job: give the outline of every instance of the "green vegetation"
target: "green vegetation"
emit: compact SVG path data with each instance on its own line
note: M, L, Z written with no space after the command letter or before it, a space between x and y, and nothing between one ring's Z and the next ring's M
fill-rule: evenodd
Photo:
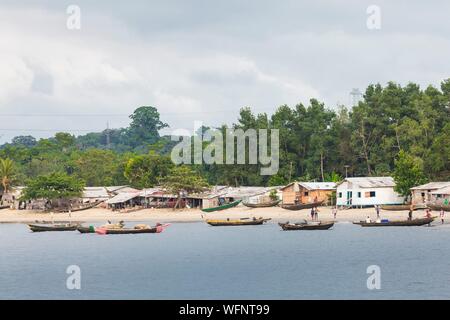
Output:
M425 175L423 171L423 162L419 158L411 156L402 150L398 153L398 157L395 161L395 169L393 175L396 182L395 190L401 195L407 198L411 193L410 188L422 184L426 181Z
M176 205L175 203L174 209L178 207L182 198L182 192L193 193L201 192L205 190L208 186L208 184L204 178L196 172L189 167L184 165L171 168L169 173L166 177L160 180L160 185L172 194L179 196Z
M84 186L84 182L76 177L61 173L53 173L49 175L39 176L29 181L23 192L21 200L40 199L44 199L49 201L53 204L53 200L63 200L81 196Z
M9 192L11 184L14 178L14 163L8 158L4 159L0 159L0 173L1 185L4 193L5 193Z

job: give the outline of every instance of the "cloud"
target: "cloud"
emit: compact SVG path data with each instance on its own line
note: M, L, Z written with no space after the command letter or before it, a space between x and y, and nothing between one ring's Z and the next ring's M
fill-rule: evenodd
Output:
M252 106L256 111L269 113L282 104L306 103L312 97L323 100L330 107L349 102L349 92L353 87L365 88L369 83L393 80L403 83L413 81L423 85L437 84L449 75L449 67L446 62L450 49L447 39L450 25L445 17L449 4L443 4L444 8L425 6L419 2L397 3L379 1L382 12L382 29L375 31L366 29L366 9L370 1L319 1L312 3L260 1L230 1L212 4L208 1L185 2L176 0L161 2L135 1L131 4L102 1L77 1L81 9L82 29L75 32L66 28L66 8L57 1L6 1L0 4L0 117L9 114L0 133L3 141L20 134L47 136L60 129L80 133L105 129L107 120L113 127L127 126L128 116L139 105L155 105L160 111L163 119L172 128L190 128L197 119L212 127L236 121L238 110L244 106ZM11 113L25 116L10 117Z

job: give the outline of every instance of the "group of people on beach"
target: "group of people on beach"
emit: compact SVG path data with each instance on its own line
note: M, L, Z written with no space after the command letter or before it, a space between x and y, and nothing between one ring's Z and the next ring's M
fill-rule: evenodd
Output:
M312 221L318 221L318 213L319 211L317 206L315 206L311 208L311 213L310 211Z

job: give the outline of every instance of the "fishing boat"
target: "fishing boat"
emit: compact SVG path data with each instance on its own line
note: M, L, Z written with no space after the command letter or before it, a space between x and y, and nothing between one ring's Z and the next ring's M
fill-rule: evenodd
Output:
M77 229L80 233L95 233L95 227L91 225L89 226L78 226Z
M397 205L381 205L381 209L387 211L406 211L410 210L411 206L411 204L401 204ZM424 206L420 206L414 205L412 206L413 210L418 210L427 208Z
M281 200L275 200L273 201L267 202L254 204L252 203L243 202L243 206L244 205L251 208L257 208L268 207L272 207L278 205Z
M332 222L312 222L292 223L287 222L285 223L279 223L279 224L284 231L305 230L327 230L334 226L334 222L330 221Z
M152 227L148 225L142 225L144 224L137 225L133 228L109 228L111 229L103 228L96 228L96 230L95 230L97 234L107 235L128 234L136 234L155 233L159 233L163 232L164 229L170 225L171 224L163 224L157 223L156 225Z
M224 204L220 206L210 208L202 209L202 211L207 212L211 212L223 210L231 208L237 206L241 201L242 200L238 200L233 202L225 204Z
M46 210L48 211L52 211L56 213L63 213L71 211L69 212L74 212L86 210L96 207L98 205L104 201L96 201L96 202L88 204L83 205L79 207L71 208L58 208L50 210Z
M212 220L210 219L205 221L210 225L213 226L240 226L257 225L261 225L270 220L272 219L270 218L255 218L255 217L252 219L248 218L234 219L233 220L229 219L219 220L221 219Z
M433 222L436 217L432 217L428 218L420 218L409 220L385 221L381 220L381 222L365 222L367 221L352 222L355 224L360 225L363 227L377 227L398 226L422 226L430 223Z
M69 221L59 220L55 222L56 221L44 220L35 220L33 224L38 224L36 225L43 224L56 224L54 223L61 224L75 224L79 225L83 223L83 221Z
M450 211L450 205L440 205L432 204L428 204L427 207L432 210L436 211L440 211L442 209L445 211Z
M71 223L67 224L62 224L44 225L40 225L30 224L28 225L31 231L34 232L58 231L75 231L79 225L74 223Z
M121 221L118 223L112 224L112 223L108 221L108 222L109 223L99 227L99 228L108 229L121 229L124 227L124 223L125 222ZM96 233L96 227L92 225L86 226L81 226L81 225L77 227L77 230L81 233Z
M134 234L153 233L158 233L158 227L152 227L150 228L136 229L132 228L114 229L106 229L106 233L104 233L108 235L121 234Z
M284 209L291 210L299 210L311 208L316 207L322 205L324 201L319 201L311 203L298 204L282 205L283 210Z

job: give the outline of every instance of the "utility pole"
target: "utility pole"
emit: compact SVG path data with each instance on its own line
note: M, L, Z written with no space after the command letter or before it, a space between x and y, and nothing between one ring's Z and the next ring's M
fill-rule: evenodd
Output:
M349 177L348 176L348 168L351 166L347 165L344 165L345 171L345 178Z

